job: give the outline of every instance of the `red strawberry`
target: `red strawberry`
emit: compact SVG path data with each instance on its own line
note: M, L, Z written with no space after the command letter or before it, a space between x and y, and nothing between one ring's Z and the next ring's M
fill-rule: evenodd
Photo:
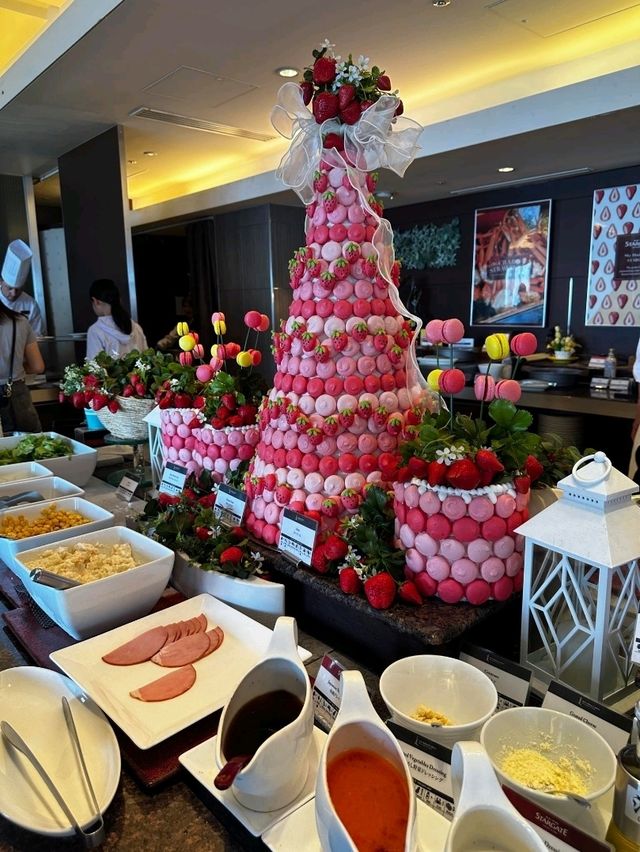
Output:
M177 408L187 408L191 406L192 401L190 395L185 393L177 393L175 399L175 404Z
M301 340L303 351L307 353L313 351L316 347L318 343L317 335L311 332L307 331L302 334Z
M390 481L395 479L399 463L399 457L393 453L383 452L378 458L378 463L380 471L384 480ZM405 468L408 476L409 474L409 467Z
M347 542L342 538L334 534L331 534L324 543L324 548L327 555L328 559L333 560L343 559L347 555L348 547Z
M404 111L404 107L402 99L398 99L398 104L395 111L394 115L396 116L400 116L402 115Z
M199 409L203 408L206 403L205 397L201 395L196 395L193 399L193 407Z
M531 484L531 480L530 476L526 475L523 475L514 477L514 483L515 489L517 493L525 494L529 491Z
M348 276L349 272L349 266L347 261L343 258L339 258L334 262L333 270L335 275L338 280L344 280Z
M371 172L366 175L366 185L369 192L373 193L376 189L379 177L378 172Z
M504 471L504 465L499 460L493 451L488 449L480 449L476 454L475 459L475 463L481 471L491 472L493 474Z
M344 124L351 125L355 124L359 119L361 114L359 102L355 100L339 111L340 118Z
M395 599L396 591L396 584L391 575L386 572L381 572L367 579L364 584L364 589L365 595L370 605L376 609L386 609L390 607Z
M360 248L357 244L353 242L349 242L343 249L343 256L349 263L353 263L359 259L361 253Z
M230 411L235 411L237 404L236 398L234 394L230 393L224 393L221 398L222 404Z
M324 363L330 359L330 352L327 346L322 344L317 346L315 350L315 355L318 363Z
M395 365L399 364L403 359L403 349L395 343L390 348L387 353L386 353L391 363Z
M331 291L335 285L337 279L335 273L327 270L320 275L323 287L328 290Z
M355 414L350 408L346 408L339 412L338 417L339 422L342 427L346 429L350 428L353 424L355 419Z
M480 479L479 486L483 487L491 484L495 476L494 472L490 470L484 470L480 469Z
M408 481L411 477L410 472L408 466L403 466L398 469L395 479L399 482L403 483Z
M320 573L326 573L329 567L327 557L323 547L316 547L313 552L312 559L312 567Z
M135 392L133 386L130 384L126 384L123 388L122 392L122 396L128 398L134 395Z
M352 327L351 334L353 339L360 343L362 343L366 338L368 334L368 329L367 324L363 321L359 321Z
M406 603L419 606L423 603L422 597L417 587L414 582L410 580L406 580L399 586L398 593L399 597Z
M337 434L339 426L338 421L336 417L332 415L325 418L322 428L324 434L328 436L334 436Z
M212 531L210 528L203 526L197 526L194 530L195 534L198 539L202 541L206 541L212 535Z
M429 472L429 462L413 455L408 461L408 465L411 476L420 479L426 479Z
M385 427L387 423L388 416L388 412L385 406L380 406L372 413L372 418L375 425L379 427Z
M300 414L300 410L296 405L290 404L286 410L286 418L289 425L293 425L297 419Z
M391 83L389 78L386 74L381 74L377 80L377 86L379 90L384 91L391 91Z
M118 400L113 399L111 400L110 400L107 406L108 410L113 414L117 413L118 412L120 407L117 401Z
M327 497L322 501L321 508L322 514L328 517L335 518L340 514L341 506L338 498Z
M333 133L327 133L324 137L323 146L328 149L333 148L340 151L344 150L344 142L343 138L340 134L331 132Z
M335 79L336 73L336 62L335 58L327 56L322 56L315 60L313 68L313 82L320 84L326 84L331 82Z
M327 174L323 172L316 170L314 174L314 179L313 186L314 190L321 193L325 191L329 185L328 178Z
M417 407L413 407L407 411L405 417L406 423L410 425L417 425L421 423L423 414L421 409Z
M319 274L320 264L319 260L311 258L306 261L306 269L310 274L312 278Z
M427 478L429 485L436 487L444 484L446 480L448 471L447 466L436 461L431 461L429 464L429 468Z
M298 416L295 424L299 432L306 433L311 427L311 423L306 415L303 414Z
M282 506L288 505L291 499L292 489L290 485L284 483L277 486L275 490L274 496L276 503Z
M294 321L292 325L292 336L299 339L306 330L306 325L304 322Z
M375 255L370 255L365 261L363 266L363 270L366 276L370 278L374 278L377 272L377 260Z
M270 491L274 491L277 485L277 481L276 477L274 473L268 473L264 478L264 485L266 490Z
M333 212L336 208L338 204L337 196L333 190L329 189L323 195L323 200L325 209L327 213Z
M355 99L356 92L356 88L353 84L347 83L341 85L337 92L338 96L339 109L342 110Z
M232 546L227 548L220 554L219 559L220 563L224 564L229 562L233 563L237 563L241 561L243 557L243 552L238 546Z
M366 420L371 416L373 409L371 401L365 398L359 401L356 411L359 416Z
M340 589L346 594L358 594L362 588L362 581L353 567L345 567L340 571L339 578Z
M349 341L346 332L337 330L332 333L331 340L334 349L338 352L343 351L347 346Z
M306 432L307 437L313 446L316 447L324 440L324 436L322 430L317 427L311 426Z
M356 490L352 488L348 488L343 490L340 496L341 501L344 508L349 511L357 509L361 502L361 497Z
M402 430L403 425L403 421L401 416L394 414L388 420L386 425L386 429L389 434L394 435L399 435Z
M300 87L303 99L304 104L307 105L310 103L313 96L314 91L314 87L312 83L307 81L303 81L305 82L300 83Z
M535 456L529 455L525 461L524 468L526 473L530 478L533 483L541 477L544 472L544 467Z
M386 351L388 344L389 340L386 332L381 329L374 334L373 339L374 346L377 352L382 353Z
M458 488L465 490L476 488L480 481L480 472L477 466L469 459L462 459L452 463L447 469L447 482L451 487Z
M370 100L364 100L360 102L360 107L361 113L365 111L371 106L372 106L374 102Z
M406 329L401 329L395 336L395 343L402 349L407 349L410 343L410 336Z
M109 400L107 395L103 393L96 393L93 398L91 402L91 408L97 411L103 408L108 404Z

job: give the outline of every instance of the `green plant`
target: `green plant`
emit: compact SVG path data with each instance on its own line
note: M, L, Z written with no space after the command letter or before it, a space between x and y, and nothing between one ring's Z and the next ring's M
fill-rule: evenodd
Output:
M431 268L442 268L456 266L461 240L459 221L456 217L451 222L440 225L431 223L395 233L394 248L396 257L401 261L404 268L417 270Z

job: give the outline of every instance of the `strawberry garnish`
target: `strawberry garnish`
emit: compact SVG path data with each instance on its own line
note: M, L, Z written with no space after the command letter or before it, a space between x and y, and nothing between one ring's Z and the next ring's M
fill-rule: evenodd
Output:
M396 584L391 575L386 572L381 572L367 579L364 584L364 591L369 603L373 608L380 609L386 609L390 607L395 599L396 591Z

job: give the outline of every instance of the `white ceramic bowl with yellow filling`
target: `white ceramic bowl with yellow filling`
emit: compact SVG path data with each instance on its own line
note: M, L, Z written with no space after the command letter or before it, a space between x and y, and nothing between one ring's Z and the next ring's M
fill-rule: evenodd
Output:
M415 655L398 660L385 669L380 678L380 693L394 721L405 728L450 748L458 741L479 740L481 728L488 718L495 712L498 698L495 686L484 673L464 661L449 657L434 655ZM452 724L438 727L411 717L421 705L446 717Z
M481 741L501 782L520 793L552 809L561 801L568 801L566 797L536 789L550 776L547 760L560 770L552 776L583 798L591 802L607 792L615 781L616 755L600 734L580 720L558 711L534 707L520 707L502 711L486 722L481 733Z

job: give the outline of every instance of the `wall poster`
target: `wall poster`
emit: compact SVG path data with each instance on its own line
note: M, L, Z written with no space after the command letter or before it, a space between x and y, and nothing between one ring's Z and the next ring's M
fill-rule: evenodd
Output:
M471 313L471 324L544 326L548 270L551 199L515 205L475 210L475 245Z
M585 325L590 326L629 327L640 327L640 183L623 186L594 190L591 237Z

